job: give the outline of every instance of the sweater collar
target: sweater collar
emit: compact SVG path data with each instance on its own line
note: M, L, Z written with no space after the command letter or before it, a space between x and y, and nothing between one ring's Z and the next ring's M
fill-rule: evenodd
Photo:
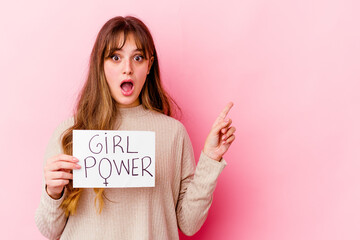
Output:
M126 108L122 108L118 107L118 113L119 113L121 117L137 117L142 116L149 112L150 110L143 108L145 107L141 104L135 107Z

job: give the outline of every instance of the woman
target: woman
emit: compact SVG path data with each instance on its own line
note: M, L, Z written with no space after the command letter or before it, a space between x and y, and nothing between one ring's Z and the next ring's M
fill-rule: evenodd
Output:
M45 184L40 204L36 213L36 223L43 235L52 239L178 239L178 226L185 235L193 235L201 227L207 216L216 182L218 176L226 164L222 157L234 140L235 128L231 126L231 120L225 118L233 104L229 103L216 120L207 138L196 169L192 145L185 128L180 122L171 117L173 101L164 90L161 84L157 54L152 37L147 27L139 19L132 17L116 17L109 20L100 30L91 53L89 71L87 80L79 96L77 107L74 116L58 126L49 143L45 156L46 161L44 168ZM155 149L156 160L155 179L155 188L82 189L72 189L72 170L79 169L78 160L72 156L72 133L73 129L101 130L154 131L156 136Z

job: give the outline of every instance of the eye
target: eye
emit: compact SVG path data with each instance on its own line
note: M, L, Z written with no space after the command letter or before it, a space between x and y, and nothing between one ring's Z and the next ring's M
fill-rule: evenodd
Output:
M135 61L140 62L145 58L141 55L136 55L134 58Z
M119 61L120 59L121 58L117 55L115 54L109 57L111 58L111 59L115 61Z

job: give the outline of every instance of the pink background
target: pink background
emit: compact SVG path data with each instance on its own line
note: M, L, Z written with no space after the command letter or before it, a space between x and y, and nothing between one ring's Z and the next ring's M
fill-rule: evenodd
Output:
M0 230L2 239L43 239L34 224L34 212L39 202L41 189L43 154L50 136L57 124L71 114L77 93L86 75L88 58L97 33L102 25L113 16L130 14L140 17L151 29L157 46L165 86L183 109L182 121L188 129L197 159L213 120L229 100L235 103L230 115L237 129L237 139L225 157L228 164L219 179L212 207L205 225L192 239L204 240L223 239L269 240L326 239L360 239L360 113L359 109L360 95L360 61L359 0L307 0L299 1L277 0L209 1L129 1L38 1L29 1L0 3L0 42L2 89L0 96L1 108L1 159ZM191 238L181 236L182 240Z

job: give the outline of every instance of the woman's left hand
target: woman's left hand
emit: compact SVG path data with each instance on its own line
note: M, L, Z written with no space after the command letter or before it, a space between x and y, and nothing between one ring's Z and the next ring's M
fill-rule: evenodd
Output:
M234 132L236 131L235 127L231 126L232 120L230 119L226 119L226 116L234 104L230 101L220 114L215 121L209 134L205 142L203 152L209 157L215 160L220 161L223 155L225 154L235 138Z

